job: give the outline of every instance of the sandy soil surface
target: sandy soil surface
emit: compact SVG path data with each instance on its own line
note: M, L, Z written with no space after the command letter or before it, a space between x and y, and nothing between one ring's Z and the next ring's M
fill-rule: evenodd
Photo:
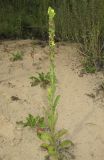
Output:
M18 121L25 120L29 113L36 115L42 115L43 111L43 106L45 106L47 102L47 94L46 90L42 89L39 85L35 87L31 87L29 77L34 75L38 72L42 71L47 72L49 64L48 52L48 48L45 44L41 45L36 45L33 53L32 48L32 41L28 40L22 41L6 41L0 43L0 160L44 160L44 152L41 151L39 145L40 147L41 141L37 137L34 129L27 128L23 128L15 123ZM75 44L66 44L57 44L56 66L57 76L58 82L57 91L61 96L61 98L58 109L59 115L57 126L58 129L65 128L69 130L69 134L68 137L73 141L75 145L74 149L74 153L76 160L104 160L104 112L103 101L104 93L102 92L100 96L96 94L96 89L103 80L103 73L84 75L80 75L81 65L80 60L83 58L78 54L78 50ZM18 50L24 52L24 56L22 61L18 61L14 62L10 61L11 53L12 53ZM11 96L16 96L20 99L16 101L12 100ZM34 61L33 58L33 54L34 56Z

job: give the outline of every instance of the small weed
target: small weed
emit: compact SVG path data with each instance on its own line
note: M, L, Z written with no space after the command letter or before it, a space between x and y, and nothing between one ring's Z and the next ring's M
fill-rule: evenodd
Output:
M23 53L21 51L17 51L14 53L12 53L12 58L11 56L10 60L13 61L23 60Z
M95 66L94 66L90 64L91 65L85 64L84 67L83 72L91 73L95 73L96 71L96 70Z
M31 81L31 86L35 86L39 84L44 88L48 87L46 86L50 84L50 72L46 73L46 74L42 72L37 74L39 75L38 76L34 76L30 77Z
M85 73L95 73L96 72L96 68L94 64L91 60L92 59L87 59L83 64L84 68L81 70Z
M42 129L45 129L46 128L44 120L44 117L36 116L35 118L33 115L29 114L27 118L26 116L26 120L24 123L23 121L17 122L17 124L21 124L23 127L27 127L36 128L36 126L38 130L38 128Z

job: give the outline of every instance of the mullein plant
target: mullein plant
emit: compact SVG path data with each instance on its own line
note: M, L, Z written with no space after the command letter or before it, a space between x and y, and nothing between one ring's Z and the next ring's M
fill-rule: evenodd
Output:
M70 140L65 140L65 137L64 140L62 139L63 137L67 132L67 130L66 129L62 129L58 131L56 129L56 125L58 117L57 108L57 106L59 101L60 95L56 96L56 81L55 66L54 61L55 63L55 43L54 39L55 35L55 29L54 18L55 14L54 10L50 7L48 8L49 22L49 39L50 57L50 85L48 89L48 107L45 108L45 123L47 127L46 128L48 129L42 130L38 130L37 135L38 133L39 138L43 141L43 144L40 146L43 148L46 150L47 150L48 156L47 154L46 159L51 160L60 160L67 159L67 155L66 154L68 153L69 149L73 144Z
M50 57L50 69L48 73L49 86L48 91L48 106L44 108L45 112L45 113L44 117L36 116L35 118L33 115L29 114L25 122L19 121L21 122L17 122L18 124L22 124L24 128L28 126L32 128L36 128L37 134L38 136L43 142L41 146L42 148L46 150L48 154L47 155L45 158L45 160L69 160L71 156L72 157L73 157L72 153L70 151L70 147L74 145L73 144L70 140L66 140L66 139L62 137L66 134L67 134L67 130L66 129L62 129L58 131L57 132L56 125L58 118L57 108L60 97L60 95L56 95L56 87L57 83L55 71L55 43L54 39L55 35L55 28L54 19L55 13L54 11L50 6L48 10L49 20L49 39ZM41 80L39 77L38 81L43 80L43 78ZM43 73L42 76L43 77ZM35 80L37 80L36 78Z

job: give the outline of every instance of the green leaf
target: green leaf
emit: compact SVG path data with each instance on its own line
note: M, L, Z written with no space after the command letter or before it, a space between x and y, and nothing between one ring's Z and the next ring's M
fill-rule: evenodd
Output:
M68 132L66 129L63 129L59 131L55 134L56 139L58 139L64 135Z
M61 142L60 146L63 148L67 148L72 146L73 145L72 141L68 140L65 140Z
M40 139L46 142L52 142L52 138L50 134L46 132L42 132L44 133L41 133Z
M26 117L26 122L23 123L24 128L25 127L30 126L32 128L34 128L36 125L36 121L35 117L32 116L34 115L29 114L27 118Z
M39 77L40 81L44 81L45 79L45 75L42 71L40 74L39 72Z
M46 126L45 122L44 117L41 117L38 121L38 126L41 128L46 128Z
M54 147L52 146L48 146L48 151L49 155L52 155L50 156L55 155L56 155L56 152Z
M35 120L36 118L36 124L37 124L40 118L40 116L36 116Z
M41 146L42 148L47 150L49 146L49 144L43 143Z
M58 117L58 114L56 113L50 113L50 115L48 117L48 122L49 128L53 129L54 130Z
M58 95L55 100L54 102L54 106L53 104L54 112L55 110L60 98L60 95Z

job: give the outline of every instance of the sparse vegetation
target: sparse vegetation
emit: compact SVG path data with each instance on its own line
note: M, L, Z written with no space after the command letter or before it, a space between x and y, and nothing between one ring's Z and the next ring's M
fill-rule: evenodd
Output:
M86 30L84 34L83 32L82 38L82 42L83 40L81 47L82 45L82 52L84 52L85 56L85 61L84 65L86 72L91 73L95 73L95 71L99 71L103 69L104 67L104 60L103 55L104 57L104 51L102 49L102 43L100 37L101 29L100 31L99 21L97 25L96 24L92 25L90 31L89 29L88 34Z
M43 144L40 146L43 148L47 151L48 155L44 158L50 160L50 159L55 160L65 160L69 159L71 155L69 150L70 148L73 144L71 140L68 140L62 137L67 133L67 131L66 129L62 129L58 131L57 132L56 125L58 117L57 108L57 107L60 97L60 95L56 95L56 81L55 66L54 62L55 54L55 41L54 43L55 31L54 19L55 13L54 11L50 6L48 10L49 20L49 38L50 56L50 70L46 75L42 72L43 73L39 74L39 78L35 77L31 77L32 81L33 79L32 85L34 85L41 82L47 84L47 79L49 83L48 94L48 106L44 108L45 112L45 113L44 117L40 118L38 115L36 118L30 114L28 118L27 116L26 122L18 122L21 123L26 127L29 126L32 128L38 126L37 134L39 138L43 141Z
M96 68L94 64L91 60L92 59L87 60L89 59L85 59L85 61L83 63L83 67L82 72L85 73L95 73L96 72Z
M38 73L38 76L32 76L30 77L31 81L31 86L35 86L39 84L44 88L48 86L50 83L50 73L49 72L45 74L46 73L40 72L42 73Z
M41 129L41 130L46 128L44 120L44 117L36 116L36 117L30 114L29 113L28 117L27 117L25 122L21 121L16 123L22 125L24 127L38 128L37 129L37 130L40 129Z
M1 68L0 73L0 99L1 103L0 108L0 134L1 152L0 159L15 159L17 153L22 153L16 158L25 160L34 159L38 160L38 150L31 150L40 145L41 151L45 151L45 160L70 160L75 158L72 153L74 145L71 139L78 145L76 154L81 160L85 158L85 160L90 158L103 159L103 140L102 136L104 131L103 126L104 115L102 111L104 108L104 83L103 79L104 65L104 0L41 0L10 0L1 0L0 5L0 64ZM69 126L72 128L71 136L68 135ZM84 148L92 148L92 150L85 151ZM33 131L38 138L34 140L34 136ZM57 76L56 69L58 72L58 77L59 81L57 81ZM62 92L62 98L60 102L61 97L59 92ZM62 106L58 111L58 105ZM18 118L23 120L18 122ZM43 114L41 113L41 109L43 109ZM18 125L23 126L20 129ZM64 129L65 125L68 130ZM43 97L47 94L47 98ZM22 119L26 115L25 120ZM15 127L15 123L19 124ZM87 126L87 129L82 129ZM86 141L83 141L86 137ZM28 151L26 155L24 153ZM32 75L33 71L35 74ZM97 142L100 140L101 143ZM96 132L94 137L95 130Z
M23 59L23 53L21 51L17 51L13 53L12 54L12 55L10 59L12 61L24 60Z

